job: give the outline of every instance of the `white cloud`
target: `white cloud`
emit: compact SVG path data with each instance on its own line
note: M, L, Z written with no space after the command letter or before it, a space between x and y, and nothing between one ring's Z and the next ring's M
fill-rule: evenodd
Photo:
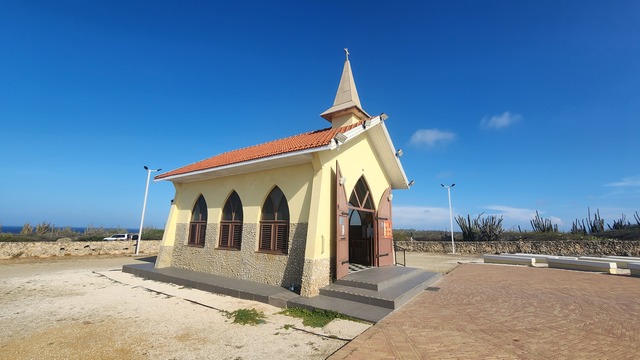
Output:
M454 140L456 136L455 133L450 132L446 131L442 131L437 129L420 129L415 132L411 137L410 142L411 144L421 146L423 145L432 148L438 146L444 145Z
M507 111L500 115L495 115L490 117L486 116L482 118L480 123L482 128L491 129L496 129L496 130L500 129L505 128L513 124L522 120L523 116L516 114L512 114Z
M404 229L433 230L442 230L449 229L449 209L447 208L411 206L401 206L393 205L393 227L397 229ZM455 222L454 223L454 230L457 229Z
M529 221L535 217L535 210L523 208L518 208L506 206L498 205L487 205L482 208L495 212L493 215L503 216L505 219L509 219L515 221Z
M630 177L623 177L621 181L612 183L605 184L605 186L610 187L640 187L640 176L632 176Z

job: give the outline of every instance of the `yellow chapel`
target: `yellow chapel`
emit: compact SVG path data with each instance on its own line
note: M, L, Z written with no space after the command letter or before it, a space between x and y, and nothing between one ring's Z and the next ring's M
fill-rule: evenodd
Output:
M175 196L171 206L155 268L178 268L293 289L303 297L317 296L320 289L344 277L356 269L391 266L395 264L392 231L392 189L409 189L409 183L386 126L387 115L370 116L362 107L355 84L348 53L345 48L346 58L333 105L319 115L331 125L325 128L223 153L156 176L155 181L171 181L175 188Z

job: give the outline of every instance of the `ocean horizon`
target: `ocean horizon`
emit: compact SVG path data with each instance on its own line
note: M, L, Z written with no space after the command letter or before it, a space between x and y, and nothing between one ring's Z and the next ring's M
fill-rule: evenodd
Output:
M139 232L139 228L126 228L126 229L119 227L91 227L91 229L99 229L101 228L107 232L117 233L122 230L126 230L127 233L137 234ZM0 233L19 234L24 226L12 226L0 225ZM84 234L88 227L68 227L62 226L60 227L56 226L55 229L59 231L66 229L71 229L74 233ZM35 225L32 225L34 229L35 233Z

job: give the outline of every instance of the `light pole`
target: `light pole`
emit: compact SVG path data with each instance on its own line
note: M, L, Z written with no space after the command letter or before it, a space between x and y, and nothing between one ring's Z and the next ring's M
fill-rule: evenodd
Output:
M455 186L455 183L452 184L448 186L441 184L442 187L447 189L448 194L448 198L450 214L450 229L451 237L452 249L452 253L455 254L455 247L453 229L453 219L452 212L451 197L450 192L451 188Z
M145 191L143 206L141 220L139 230L138 239L136 244L136 248L135 255L138 255L139 253L141 241L141 237L144 220L148 191L150 176L151 172L154 172L161 171L161 169L150 169L146 166L144 166L144 168L147 172L147 177Z

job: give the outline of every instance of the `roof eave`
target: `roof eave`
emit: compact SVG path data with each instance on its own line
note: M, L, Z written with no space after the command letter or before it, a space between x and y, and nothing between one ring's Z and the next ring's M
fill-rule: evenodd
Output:
M391 184L393 189L410 189L409 181L407 177L396 150L386 127L382 121L381 128L387 141L388 148L393 155L395 168L396 172L396 179L392 179L392 183Z

